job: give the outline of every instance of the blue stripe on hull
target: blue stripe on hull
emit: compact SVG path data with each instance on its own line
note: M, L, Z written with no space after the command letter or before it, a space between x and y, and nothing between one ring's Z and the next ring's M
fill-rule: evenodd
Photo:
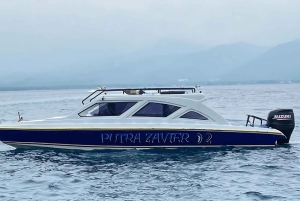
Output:
M144 131L130 130L112 130L108 131L94 130L0 130L0 140L3 142L16 142L19 144L55 144L71 146L83 146L112 147L187 147L232 146L268 146L275 145L277 140L286 138L282 135L262 133L238 132L206 131L184 130L180 131L152 130Z

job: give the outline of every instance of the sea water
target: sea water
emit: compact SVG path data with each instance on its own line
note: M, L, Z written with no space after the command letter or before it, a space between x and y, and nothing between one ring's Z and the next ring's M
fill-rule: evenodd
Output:
M206 105L212 108L234 124L246 124L246 114L252 114L266 118L269 111L279 108L293 108L296 119L296 126L289 145L272 148L251 148L173 149L131 150L119 151L115 150L87 151L40 149L16 149L0 143L0 201L29 200L149 200L300 200L300 135L298 125L300 121L300 84L282 84L280 85L247 85L225 86L205 86L202 90L208 99ZM81 106L81 100L89 94L88 90L74 90L5 91L0 92L0 122L17 122L19 111L24 120L41 119L56 116L66 115Z

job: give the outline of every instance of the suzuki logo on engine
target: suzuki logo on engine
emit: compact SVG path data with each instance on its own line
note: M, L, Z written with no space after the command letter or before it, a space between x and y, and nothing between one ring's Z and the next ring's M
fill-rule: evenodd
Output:
M279 120L291 120L292 119L292 115L274 115L274 118L272 119Z

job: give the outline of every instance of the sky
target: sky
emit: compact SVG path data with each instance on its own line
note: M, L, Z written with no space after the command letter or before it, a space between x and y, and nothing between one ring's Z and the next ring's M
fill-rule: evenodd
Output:
M25 73L28 68L36 70L41 68L41 63L45 64L44 68L50 70L52 66L57 66L61 59L61 67L65 63L71 64L95 58L94 52L98 52L97 58L106 58L112 55L117 57L125 52L131 52L148 47L165 40L177 41L212 47L217 45L234 43L243 41L251 44L265 46L272 46L300 38L300 0L163 0L84 0L0 0L0 78L3 71L18 72L22 69Z
M62 43L68 45L84 44L94 43L95 40L102 44L108 44L112 47L136 48L165 39L171 39L206 45L215 45L242 41L259 45L274 45L300 38L300 0L187 0L154 0L150 1L132 0L111 0L107 1L95 0L89 0L85 1L79 0L0 0L0 32L1 40L12 41L17 41L19 46L26 45L26 40L34 42L32 48L39 48L39 41L48 40L53 45Z

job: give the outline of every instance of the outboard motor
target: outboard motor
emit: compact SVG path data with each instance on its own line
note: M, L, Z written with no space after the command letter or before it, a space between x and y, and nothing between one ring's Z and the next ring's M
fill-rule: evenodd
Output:
M279 144L289 143L290 138L295 126L295 121L294 114L292 109L278 109L272 111L268 114L267 125L269 127L276 129L280 131L285 135L287 139L280 139L276 142Z

